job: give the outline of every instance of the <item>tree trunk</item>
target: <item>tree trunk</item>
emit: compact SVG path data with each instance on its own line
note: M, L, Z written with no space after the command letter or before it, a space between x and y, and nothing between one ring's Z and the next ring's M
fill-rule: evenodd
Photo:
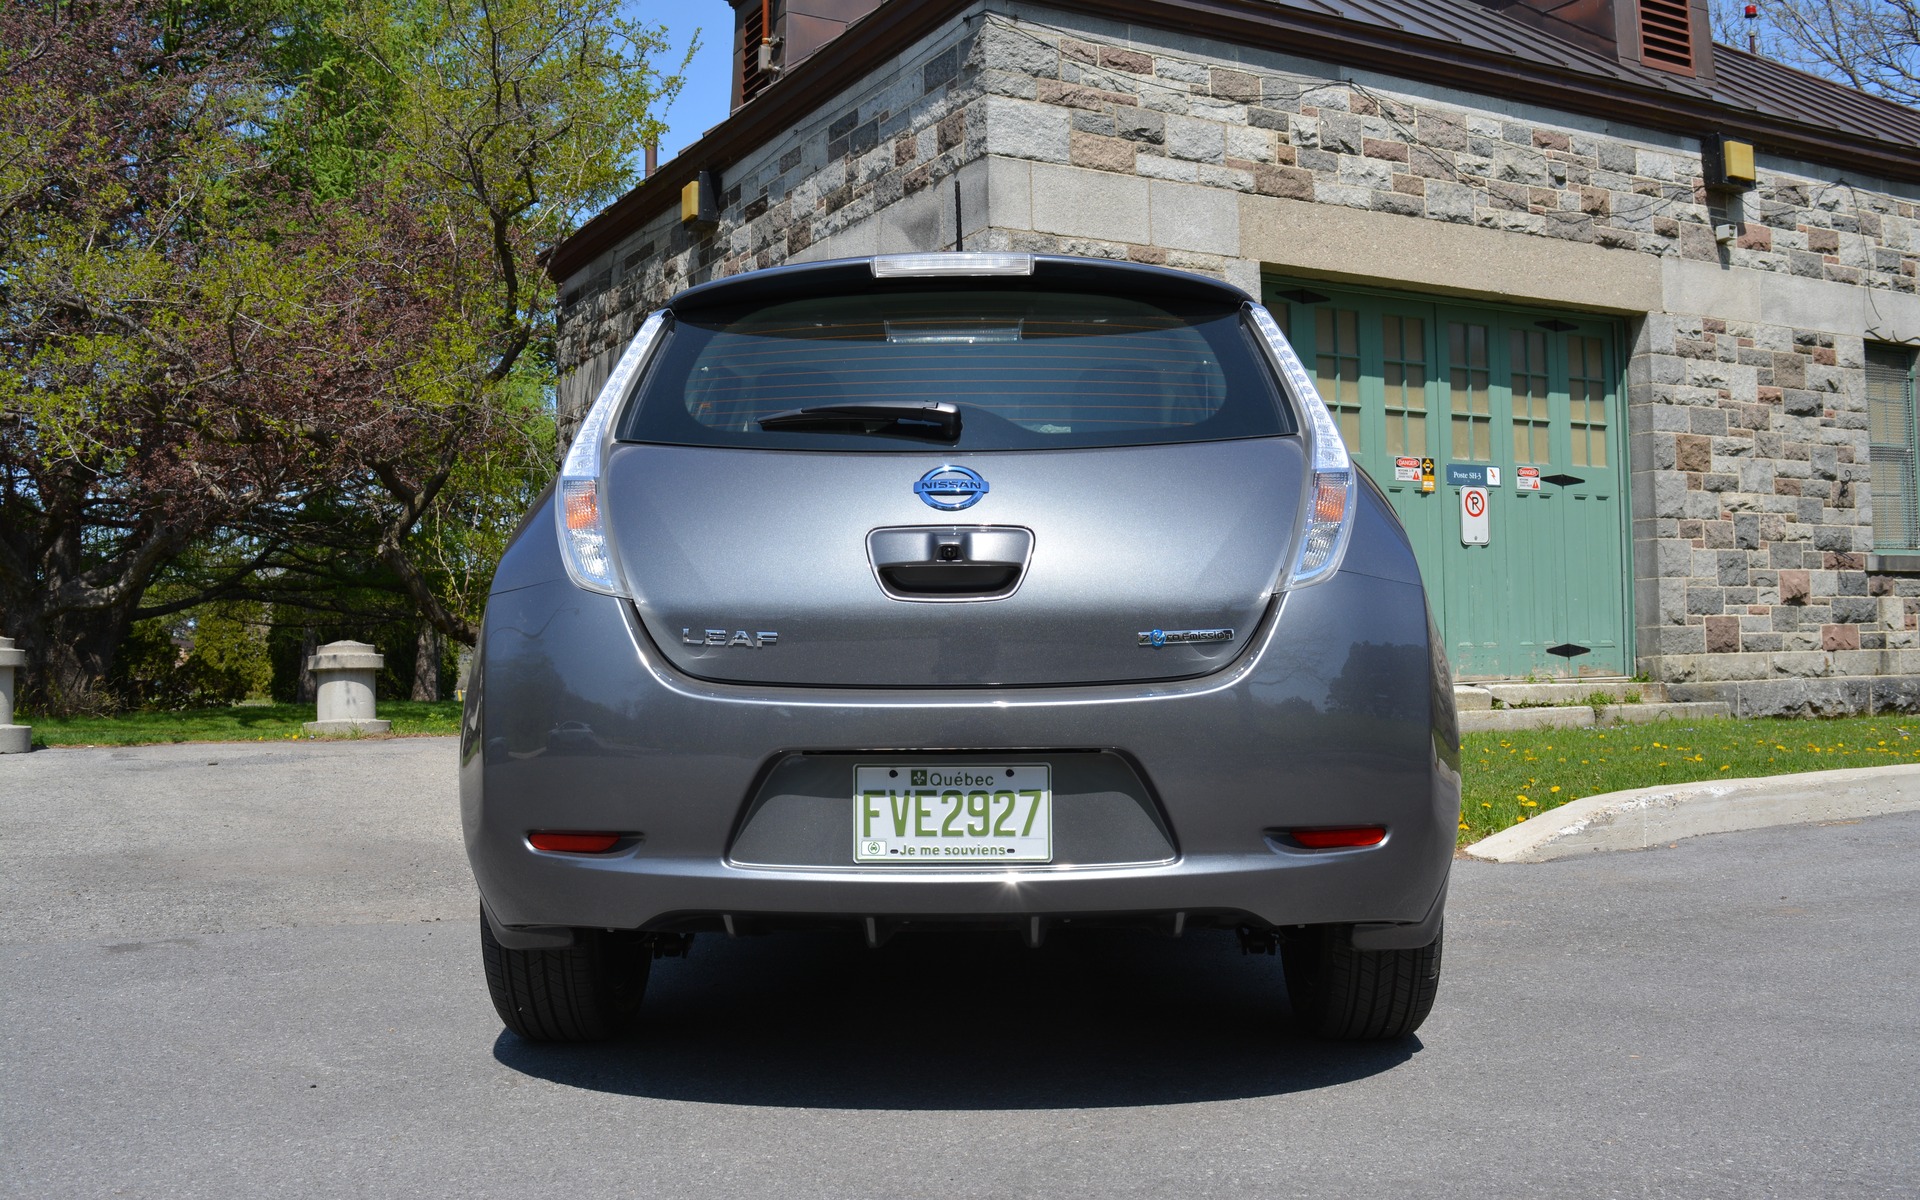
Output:
M319 646L316 632L312 626L303 627L295 698L297 703L306 704L315 703L317 696L317 685L308 664Z
M440 699L441 665L444 644L442 636L430 621L422 620L418 629L411 698L415 701L436 701Z
M117 654L131 627L133 603L108 608L54 615L20 604L10 605L8 616L15 628L10 631L28 657L17 683L17 694L29 710L56 715L108 713L120 706L109 682Z

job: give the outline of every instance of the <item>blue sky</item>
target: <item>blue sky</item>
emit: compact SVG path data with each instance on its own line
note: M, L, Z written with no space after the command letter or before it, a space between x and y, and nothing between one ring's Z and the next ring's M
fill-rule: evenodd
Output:
M669 131L660 148L661 161L666 161L728 115L731 85L731 60L729 52L733 35L732 7L723 0L684 0L676 5L655 0L628 0L626 15L643 23L666 26L674 50L660 59L658 65L666 70L677 64L697 29L702 45L688 71L686 87L663 116Z

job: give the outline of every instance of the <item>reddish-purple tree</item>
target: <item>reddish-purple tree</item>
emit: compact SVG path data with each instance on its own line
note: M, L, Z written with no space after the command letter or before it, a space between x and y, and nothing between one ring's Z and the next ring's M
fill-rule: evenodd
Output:
M289 188L256 141L264 79L247 30L218 23L170 24L161 7L111 0L84 6L0 5L0 528L0 631L19 638L29 654L29 687L40 705L89 704L134 620L187 607L237 586L297 528L309 499L363 471L368 455L400 457L407 438L435 434L395 397L436 317L440 246L397 213L343 201L321 207ZM159 605L143 603L157 572L175 556L219 532L242 553L227 575Z

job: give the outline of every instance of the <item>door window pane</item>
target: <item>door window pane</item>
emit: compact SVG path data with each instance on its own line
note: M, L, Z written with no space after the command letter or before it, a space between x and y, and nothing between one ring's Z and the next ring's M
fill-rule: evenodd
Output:
M1517 464L1547 464L1550 460L1549 382L1546 333L1534 330L1514 329L1510 331L1509 359L1514 457Z
M1383 319L1383 375L1388 455L1426 456L1428 452L1426 387L1427 369L1424 320L1387 314Z
M1450 395L1452 457L1458 460L1488 462L1492 460L1489 349L1489 328L1484 325L1461 322L1448 322L1448 356Z
M1332 410L1350 453L1361 450L1360 364L1357 311L1324 306L1316 309L1316 348L1317 386L1322 399Z
M1606 367L1602 338L1573 335L1567 338L1569 373L1570 427L1572 463L1577 466L1603 467L1607 465Z
M1903 347L1868 345L1866 378L1869 419L1870 478L1873 526L1876 548L1903 550L1920 548L1920 500L1916 487L1916 418L1912 352Z

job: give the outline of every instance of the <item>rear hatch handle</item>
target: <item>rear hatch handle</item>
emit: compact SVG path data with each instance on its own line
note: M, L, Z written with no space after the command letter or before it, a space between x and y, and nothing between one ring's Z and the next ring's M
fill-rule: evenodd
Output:
M869 558L882 591L894 599L908 601L974 601L1004 599L1018 590L1030 561L1033 544L1032 530L1021 527L981 526L920 526L873 529L867 536Z

